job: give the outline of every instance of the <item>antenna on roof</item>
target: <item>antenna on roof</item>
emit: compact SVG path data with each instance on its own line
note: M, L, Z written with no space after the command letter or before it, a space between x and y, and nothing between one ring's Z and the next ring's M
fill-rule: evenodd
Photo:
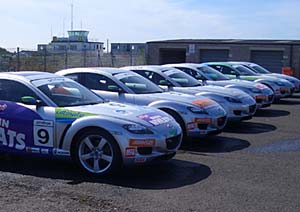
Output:
M63 18L63 37L65 37L65 18Z
M72 0L71 7L71 32L73 29L73 10L74 4L73 6L73 2Z

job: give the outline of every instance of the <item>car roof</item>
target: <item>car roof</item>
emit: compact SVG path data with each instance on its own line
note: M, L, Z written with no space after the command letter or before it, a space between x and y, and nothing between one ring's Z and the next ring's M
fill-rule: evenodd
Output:
M206 62L201 64L208 65L218 65L231 66L230 63L226 62Z
M56 72L56 74L63 75L63 74L80 73L93 73L106 74L113 75L121 73L127 72L127 70L123 69L107 67L90 67L86 68L74 68L66 69Z
M21 71L19 72L2 72L0 75L1 77L6 78L13 78L25 81L30 81L39 79L52 78L57 77L61 77L52 73L47 72L31 71Z

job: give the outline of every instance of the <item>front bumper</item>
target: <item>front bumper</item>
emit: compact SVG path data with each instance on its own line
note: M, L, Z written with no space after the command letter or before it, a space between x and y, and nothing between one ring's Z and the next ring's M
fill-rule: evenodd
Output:
M232 104L231 105L227 105L227 108L225 107L223 107L227 109L228 116L228 121L238 121L247 120L251 119L255 112L256 112L257 108L256 104L250 105L246 104L242 105L238 104L239 105Z
M182 133L173 136L153 135L137 135L133 136L123 135L118 135L117 140L120 146L121 151L124 165L129 165L142 164L149 163L155 160L165 159L171 159L176 153L181 144L182 140ZM150 142L154 140L156 142ZM149 143L153 143L150 146ZM150 141L148 142L143 142L145 141ZM134 142L131 141L138 141Z
M194 118L195 119L188 123L186 123L186 130L187 136L192 137L205 137L211 135L215 135L221 133L227 122L227 116L223 115L225 116L221 116L214 118L208 117L210 118L202 118L204 117Z

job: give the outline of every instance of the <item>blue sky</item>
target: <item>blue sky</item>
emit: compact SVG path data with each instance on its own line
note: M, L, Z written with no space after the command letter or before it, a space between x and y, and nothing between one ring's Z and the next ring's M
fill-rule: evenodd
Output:
M251 39L300 39L300 10L300 0L242 0L136 0L73 0L74 6L74 29L85 29L90 30L90 39L106 42L107 37L111 42L143 42L155 40L191 38L196 39L232 38ZM0 47L13 48L18 46L28 49L35 49L38 43L50 43L52 27L52 35L63 36L70 27L70 7L72 0L1 0L0 15L2 28L0 40ZM62 29L65 21L65 31Z

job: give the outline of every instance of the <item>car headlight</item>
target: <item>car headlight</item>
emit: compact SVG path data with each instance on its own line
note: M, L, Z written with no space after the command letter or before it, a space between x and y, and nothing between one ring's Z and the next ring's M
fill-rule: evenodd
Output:
M130 132L134 134L153 134L153 132L146 127L143 126L138 124L125 124L127 125L123 125L123 128Z
M232 103L243 103L238 99L230 97L224 97L224 99Z
M187 109L193 113L200 114L208 114L206 110L202 108L198 107L187 107Z
M254 93L260 93L262 91L260 89L256 88L250 88L250 91Z

